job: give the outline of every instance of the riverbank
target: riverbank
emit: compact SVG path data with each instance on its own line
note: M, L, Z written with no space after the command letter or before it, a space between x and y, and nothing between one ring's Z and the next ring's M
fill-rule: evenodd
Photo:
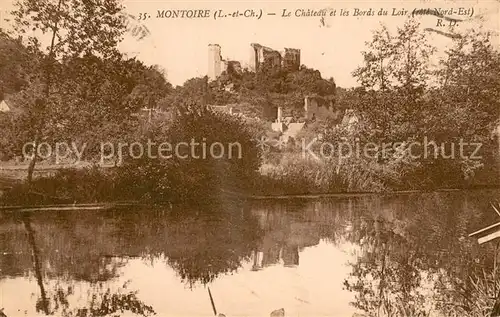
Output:
M41 206L49 207L54 204L59 204L56 209L75 208L79 206L84 209L90 207L100 209L109 209L117 203L126 202L136 205L144 203L165 204L203 203L205 204L229 199L252 200L280 200L338 198L381 196L392 196L433 192L439 193L481 190L486 189L499 189L500 185L478 186L467 186L456 188L428 188L405 190L390 189L375 191L346 190L326 191L321 191L317 188L305 187L299 188L300 178L294 183L289 184L293 190L287 193L285 185L280 188L273 188L272 184L262 185L257 185L265 180L265 176L257 175L248 181L247 186L232 186L231 179L208 188L206 192L194 192L190 196L186 189L191 184L185 183L179 178L172 180L171 185L165 188L161 197L154 195L154 191L150 189L154 178L145 183L138 180L121 168L103 168L56 169L43 167L36 170L34 182L29 186L23 182L21 177L10 176L0 173L0 204L5 207L1 209L18 210L25 208L37 208ZM24 169L9 169L19 174L27 173ZM8 169L1 169L4 173Z
M230 196L252 200L279 200L302 199L310 199L341 198L349 198L375 196L392 196L414 194L433 193L431 192L440 193L473 191L491 190L500 189L500 184L495 186L481 186L466 188L441 188L430 190L402 190L379 192L347 192L325 193L301 194L277 195L247 195L249 194L235 192L224 189L220 191Z

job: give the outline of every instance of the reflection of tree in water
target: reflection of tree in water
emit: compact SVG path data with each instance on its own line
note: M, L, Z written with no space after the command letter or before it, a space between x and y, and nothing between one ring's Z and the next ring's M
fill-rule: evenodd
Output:
M114 227L112 221L103 220L103 214L84 214L67 212L69 213L48 213L40 214L12 215L5 224L1 224L0 243L1 251L8 256L0 257L0 269L2 275L13 276L20 276L27 272L34 271L33 262L30 256L33 248L32 236L36 236L36 247L44 259L40 264L47 278L56 278L63 277L81 281L95 282L108 280L117 276L118 271L127 261L118 261L114 255L120 255L120 246L116 244L113 234ZM28 224L26 220L26 215L30 218Z
M248 260L260 238L258 224L256 220L244 206L231 206L230 208L218 206L204 206L203 209L179 210L150 222L145 226L150 232L147 237L150 241L148 245L148 252L143 256L153 259L165 259L166 263L176 271L182 279L191 285L197 282L208 284L221 274L230 273L241 267L242 262Z
M157 263L162 261L172 267L183 280L191 284L197 282L208 283L221 274L232 272L240 267L243 261L248 259L259 239L259 227L255 218L244 204L235 203L230 205L174 206L172 210L168 208L149 208L100 213L88 215L83 213L68 216L66 221L54 228L58 235L62 234L63 238L58 241L48 240L46 245L54 245L66 250L66 256L53 252L50 257L63 266L58 272L71 270L71 277L75 279L79 277L87 281L104 281L116 276L116 271L125 263L116 263L117 257L141 257L149 262L153 261ZM70 268L80 262L86 263L88 270ZM113 263L107 263L109 255L113 256ZM75 257L82 258L76 263ZM79 250L81 254L75 254L75 250Z
M29 243L31 247L32 253L33 264L38 286L39 286L41 295L40 299L37 301L36 306L37 311L42 311L48 315L49 313L49 303L45 289L44 285L40 260L40 252L38 246L36 242L34 230L31 228L30 214L26 213L23 216L23 220L28 238Z
M446 316L480 316L477 303L486 298L480 293L486 290L491 298L499 289L486 280L499 279L492 269L494 262L492 257L494 245L490 244L478 247L476 242L467 238L467 234L495 221L482 216L489 207L489 194L483 197L476 193L470 198L461 193L422 194L389 200L369 199L362 201L346 200L316 201L305 204L292 203L288 206L275 206L268 203L252 208L251 212L242 203L229 206L177 207L170 209L140 209L110 212L31 215L31 225L36 235L35 241L42 258L43 277L95 283L112 279L129 256L142 258L149 261L162 262L172 267L184 281L192 285L197 282L209 283L221 274L233 272L257 250L267 255L263 262L278 254L290 255L289 263L297 263L301 247L317 244L320 239L339 245L350 242L359 247L358 261L352 263L353 273L346 281L346 287L357 294L355 305L369 316L416 316L429 310L427 304L431 304ZM23 222L1 224L4 233L0 237L0 245L9 255L8 261L0 262L2 273L17 276L21 272L34 271L34 265L27 255L17 255L17 250L32 250ZM55 289L46 295L54 307ZM492 306L494 299L488 298L483 307ZM429 288L433 291L429 298L423 296ZM487 277L480 279L484 267ZM276 246L284 252L275 252Z
M367 313L367 316L427 316L427 312L424 306L424 296L418 288L422 282L418 266L418 255L416 250L402 237L394 233L385 226L384 222L371 219L367 219L360 224L361 239L352 242L359 243L360 250L357 261L352 264L353 270L350 277L344 282L347 289L356 293L356 301L353 305Z
M72 295L74 288L71 286L64 288L57 284L51 296L47 293L43 278L43 274L41 264L41 256L34 230L31 225L31 216L28 212L23 215L23 220L29 242L32 252L33 265L38 285L40 289L40 297L36 303L36 308L37 312L42 312L47 315L59 312L62 317L88 317L107 316L119 312L129 311L142 316L148 316L155 313L152 307L145 304L136 297L136 292L124 292L126 285L116 291L111 291L110 287L104 291L103 283L91 283L92 286L88 293L89 303L87 307L75 309L70 309L69 305L68 296Z
M9 277L14 277L23 276L25 273L27 268L33 268L31 254L23 250L31 250L27 238L26 231L22 222L12 221L14 220L5 221L3 218L0 227L0 278Z
M491 193L475 193L460 199L452 195L435 196L420 202L420 207L407 231L425 251L427 267L435 276L435 290L434 299L437 310L442 312L446 316L468 316L472 317L489 316L492 309L499 290L499 281L496 270L496 243L489 243L479 246L476 240L467 237L468 233L474 231L495 220L496 216L490 207Z
M93 282L106 281L116 277L120 268L127 263L127 257L140 257L150 260L162 260L176 270L182 279L190 283L199 282L208 283L220 274L234 271L241 266L242 261L248 259L259 238L259 225L247 207L242 204L195 207L175 206L173 210L157 208L140 209L106 212L74 212L38 214L30 215L30 225L36 233L36 245L43 257L40 264L46 276L53 279L62 278L71 280ZM33 271L33 266L30 261L16 251L22 250L25 254L31 247L26 238L20 242L10 239L18 235L5 235L7 241L1 245L11 255L9 263L1 262L2 268L10 263L21 264L22 268L15 270L7 268L6 272L19 273ZM18 232L20 236L25 235L24 227L7 224L1 228L11 232Z
M381 215L380 211L375 209L365 213L364 217L353 219L353 233L348 238L360 249L357 260L352 265L352 274L345 282L346 288L356 293L355 306L365 312L365 316L428 316L430 308L445 316L468 316L473 317L488 316L494 303L494 299L500 290L497 276L494 269L494 245L478 246L476 241L467 238L467 233L479 228L486 223L492 223L487 212L489 199L481 197L476 193L470 198L461 193L433 194L420 194L416 197L409 196L407 200L402 199L399 204L392 206L393 216Z
M139 316L148 316L155 315L155 311L152 307L145 304L136 297L137 292L126 291L127 285L123 285L121 288L112 291L109 287L105 287L103 283L93 283L91 288L87 292L88 305L81 307L71 307L67 298L74 294L74 287L70 286L64 287L58 284L55 288L51 301L53 305L53 309L52 313L58 312L61 317L89 317L120 316L116 313L122 313L126 311L133 313Z

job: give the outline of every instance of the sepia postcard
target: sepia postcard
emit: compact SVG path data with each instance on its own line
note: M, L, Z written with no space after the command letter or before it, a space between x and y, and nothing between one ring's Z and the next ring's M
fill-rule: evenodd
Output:
M61 317L267 317L500 317L500 0L225 1L113 0L0 0L0 317L52 316Z

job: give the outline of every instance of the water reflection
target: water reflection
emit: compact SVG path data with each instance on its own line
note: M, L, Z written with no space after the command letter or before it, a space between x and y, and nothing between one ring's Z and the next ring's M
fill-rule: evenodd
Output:
M217 310L229 316L269 316L270 312L283 307L287 316L309 315L324 316L483 316L490 311L500 288L497 281L495 243L480 246L466 234L497 220L487 204L500 196L499 191L475 191L471 192L435 193L387 197L373 197L304 201L271 201L247 203L234 203L224 206L175 207L171 210L155 208L106 212L75 212L24 214L0 213L0 284L3 292L0 302L7 316L16 316L25 311L27 315L57 314L63 316L110 316L115 313L127 312L135 316L147 316L156 313L160 316L213 316L206 286L210 285Z
M47 316L50 312L49 307L49 303L43 282L40 259L40 252L37 244L35 238L35 234L31 225L30 214L26 214L22 214L24 226L31 250L32 256L33 267L36 277L38 285L40 289L40 298L37 302L36 307L37 311L43 311Z

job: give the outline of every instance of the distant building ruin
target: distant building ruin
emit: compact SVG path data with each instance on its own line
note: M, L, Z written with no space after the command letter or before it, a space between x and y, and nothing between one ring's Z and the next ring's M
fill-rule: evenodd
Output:
M220 45L216 44L209 44L208 47L208 70L207 74L209 79L212 80L216 79L222 72L222 62L221 49Z
M214 80L218 77L225 71L233 71L239 73L242 71L241 63L239 61L227 60L223 59L221 53L221 49L220 45L216 44L208 44L208 70L207 75L210 80Z
M283 68L289 71L298 71L300 67L300 49L286 48L281 52L265 46L252 42L250 50L250 58L248 67L250 71L256 72L261 70L265 67L274 68ZM218 77L225 71L229 72L232 71L239 73L243 70L240 61L228 60L223 59L221 53L221 46L218 44L208 44L208 68L207 75L210 80L214 80Z
M261 44L252 43L251 45L250 52L249 69L254 72L259 71L265 64L273 68L282 66L281 65L282 58L279 52L267 47L260 45Z
M283 52L280 52L273 49L256 43L251 43L249 69L254 72L261 70L265 66L272 68L277 68L281 67L286 69L290 71L295 71L299 70L300 66L300 50L291 48L285 48Z
M290 48L285 48L284 50L282 62L282 67L290 71L298 71L300 68L300 49Z
M304 96L304 116L306 120L312 120L322 118L327 118L332 117L336 114L334 112L333 101L331 100L326 100L325 98L318 96L309 96Z

